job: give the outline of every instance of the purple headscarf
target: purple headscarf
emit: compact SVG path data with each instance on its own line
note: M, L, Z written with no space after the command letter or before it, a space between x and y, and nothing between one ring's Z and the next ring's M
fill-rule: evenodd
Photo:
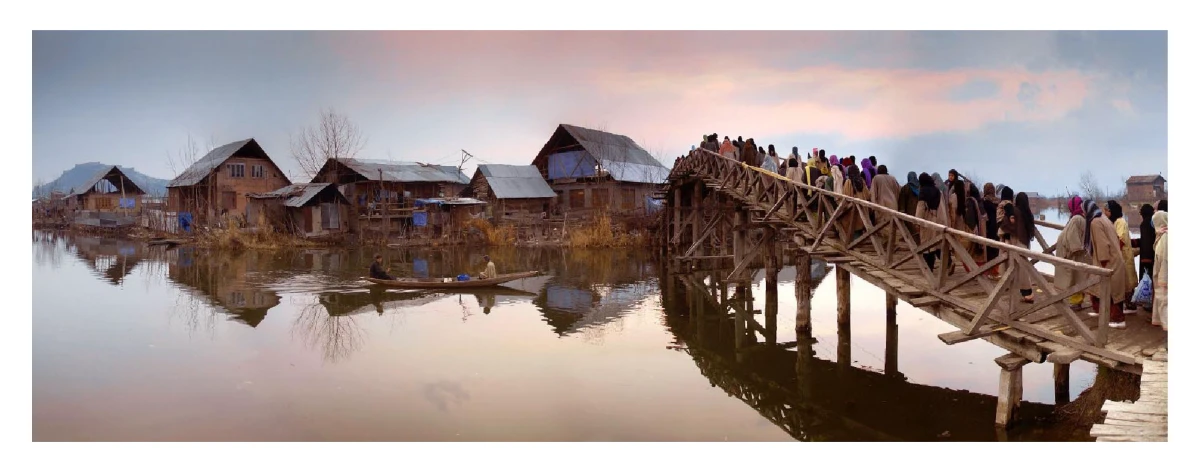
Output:
M861 160L862 170L863 176L865 180L867 186L870 187L873 178L876 174L876 170L868 158L864 158L866 159Z
M1073 196L1069 201L1069 210L1071 216L1082 215L1084 214L1083 205L1083 201L1081 197L1077 196Z

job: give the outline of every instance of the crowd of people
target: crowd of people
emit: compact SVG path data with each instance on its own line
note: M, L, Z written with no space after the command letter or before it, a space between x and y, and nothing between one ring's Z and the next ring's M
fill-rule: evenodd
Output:
M796 182L857 198L922 219L984 238L1028 249L1036 233L1028 195L1001 184L985 183L981 188L954 169L950 169L945 180L936 172L929 174L909 171L903 185L873 156L859 160L853 155L840 158L815 147L803 157L797 146L785 157L779 156L773 143L764 149L751 139L725 137L719 142L717 134L703 136L699 148L779 175ZM1101 287L1094 286L1067 299L1074 310L1083 310L1085 294L1090 300L1090 316L1099 316L1101 304L1109 304L1111 328L1125 329L1127 315L1136 314L1138 308L1130 300L1142 276L1149 274L1153 289L1152 302L1141 305L1151 316L1151 323L1167 330L1166 257L1166 200L1160 201L1155 209L1147 204L1140 209L1142 220L1140 237L1136 243L1130 238L1129 227L1119 203L1110 201L1102 205L1073 196L1070 201L1071 219L1059 236L1055 251L1058 257L1115 270L1109 282L1109 298L1103 301ZM998 246L974 243L970 238L958 238L979 266L1000 256ZM936 244L922 253L925 264L933 271L941 260L953 275L956 255L943 253ZM1086 275L1060 264L1056 269L1054 284L1060 290L1066 290L1083 281ZM1024 270L1011 273L1025 303L1035 302L1032 283ZM865 231L864 221L856 215L848 214L839 217L843 226L855 238ZM940 237L936 227L923 226L919 229L909 223L910 232L916 233L918 245ZM1002 264L987 270L987 277L994 280L1000 277ZM817 209L816 199L812 199L811 207ZM1135 274L1135 256L1140 263ZM965 271L969 268L959 261Z

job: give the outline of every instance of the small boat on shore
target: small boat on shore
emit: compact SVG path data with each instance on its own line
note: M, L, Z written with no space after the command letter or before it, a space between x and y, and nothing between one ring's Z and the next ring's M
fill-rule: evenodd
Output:
M538 275L540 271L529 271L525 272L501 274L494 278L483 279L473 278L463 281L450 278L400 278L393 280L385 280L366 277L362 279L377 285L396 288L417 289L457 289L490 287L520 279Z

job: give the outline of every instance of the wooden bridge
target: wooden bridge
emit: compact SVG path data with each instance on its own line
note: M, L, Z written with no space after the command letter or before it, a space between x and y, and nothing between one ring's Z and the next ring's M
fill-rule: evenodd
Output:
M780 250L787 251L798 268L806 268L813 255L837 265L838 324L850 323L850 273L887 291L890 306L897 298L926 311L957 329L938 336L947 345L982 339L1011 352L995 360L1001 369L997 424L1009 424L1021 397L1022 367L1028 363L1055 362L1055 382L1065 393L1071 362L1079 359L1140 375L1143 362L1165 345L1166 332L1132 316L1124 330L1109 330L1109 306L1103 303L1098 318L1072 310L1066 298L1095 286L1106 296L1113 270L1056 257L1039 230L1034 232L1041 251L1005 244L918 218L867 201L809 186L699 148L677 162L667 181L663 244L676 274L718 270L719 280L739 285L748 282L755 266L765 267L769 285L779 270ZM811 289L804 270L797 273L797 330L810 329ZM1055 287L1052 276L1036 269L1038 263L1054 268L1067 267L1082 275L1082 282L1064 291ZM976 263L967 247L997 248L999 256L980 265ZM922 254L939 249L953 264L926 265ZM1035 302L1024 304L1020 292L1022 279L1035 289ZM998 280L992 280L986 273L997 267L1003 270ZM1062 229L1044 221L1038 226Z

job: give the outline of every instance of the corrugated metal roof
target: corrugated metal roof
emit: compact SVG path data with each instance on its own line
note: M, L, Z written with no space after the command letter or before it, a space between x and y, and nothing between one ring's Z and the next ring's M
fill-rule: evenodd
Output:
M191 186L197 184L238 151L251 142L253 138L234 142L215 148L179 175L168 184L167 188Z
M326 188L332 185L332 183L302 183L298 184L294 184L266 193L249 194L247 197L263 199L286 198L283 204L287 207L302 207L310 201Z
M490 188L497 198L502 199L529 198L552 198L556 195L546 182L537 168L533 165L479 164L478 169L487 181Z
M368 180L379 180L381 171L384 182L441 182L463 184L469 184L469 178L454 166L430 165L412 162L368 160L346 158L337 160Z
M145 192L115 165L100 170L85 182L85 184L76 188L70 193L66 197L82 195L93 189L99 182L106 179L110 173L116 172L120 178L125 179L128 183L125 190L130 193L144 194ZM129 189L130 185L134 189Z
M627 182L659 183L665 181L670 170L652 156L629 137L567 124L561 126L605 168L615 180Z
M486 202L473 198L418 198L413 201L418 205L425 205L434 204L451 206L456 205L484 205Z

